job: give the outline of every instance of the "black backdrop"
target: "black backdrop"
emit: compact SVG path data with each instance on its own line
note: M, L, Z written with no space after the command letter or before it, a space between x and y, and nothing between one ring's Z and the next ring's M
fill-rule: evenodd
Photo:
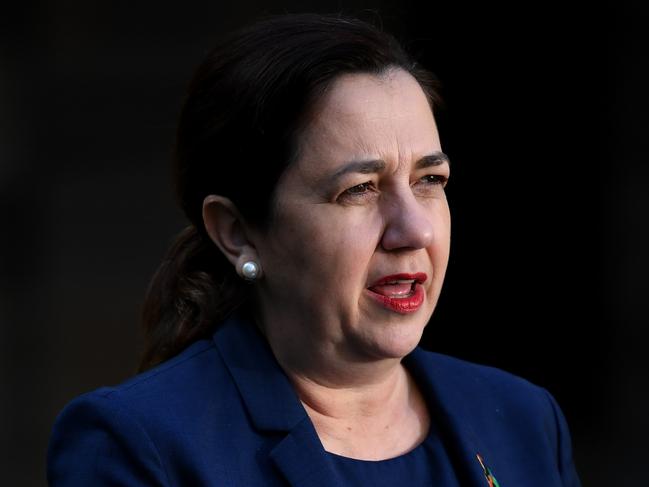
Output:
M387 29L396 33L443 82L447 108L440 116L443 146L453 161L453 178L448 190L453 218L453 248L445 290L423 340L427 348L504 368L548 388L559 400L571 425L578 468L585 485L645 485L649 472L644 441L649 434L648 358L644 351L649 321L648 118L647 16L628 5L579 7L550 3L514 7L433 2L254 2L143 2L70 0L14 3L3 7L0 36L0 351L2 390L0 405L0 476L3 485L44 485L44 454L53 418L68 400L83 391L122 380L133 373L141 345L137 317L145 287L171 238L183 225L183 217L174 206L168 169L176 115L189 74L219 34L264 13L307 11L377 11Z

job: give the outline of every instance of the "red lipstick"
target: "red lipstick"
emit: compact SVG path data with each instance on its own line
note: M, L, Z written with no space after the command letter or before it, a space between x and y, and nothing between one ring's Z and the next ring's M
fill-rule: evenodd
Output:
M384 307L390 310L398 313L405 314L416 312L424 302L425 294L422 284L428 279L426 273L401 273L383 277L378 280L367 288L369 292L369 296Z

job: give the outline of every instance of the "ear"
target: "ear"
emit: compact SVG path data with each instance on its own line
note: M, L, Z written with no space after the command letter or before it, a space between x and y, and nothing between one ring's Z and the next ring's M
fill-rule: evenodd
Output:
M203 200L202 215L207 234L214 243L235 268L238 274L242 275L242 265L250 260L260 265L258 254L253 244L248 237L244 220L236 207L230 199L217 195L209 195Z

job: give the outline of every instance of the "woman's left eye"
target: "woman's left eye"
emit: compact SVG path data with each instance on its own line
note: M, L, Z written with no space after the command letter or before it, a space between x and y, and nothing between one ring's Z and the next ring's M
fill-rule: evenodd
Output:
M446 185L448 181L448 177L441 175L430 174L423 177L418 180L426 184L436 185L440 185L444 186Z

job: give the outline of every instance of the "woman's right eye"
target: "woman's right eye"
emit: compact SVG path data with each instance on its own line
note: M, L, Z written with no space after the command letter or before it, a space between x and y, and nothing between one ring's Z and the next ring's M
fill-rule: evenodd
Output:
M344 191L346 192L343 193L350 195L359 195L367 192L371 187L371 183L369 182L365 182L352 187Z
M363 202L368 198L375 195L373 182L369 181L351 187L345 190L337 197L337 201L340 203L357 204Z

